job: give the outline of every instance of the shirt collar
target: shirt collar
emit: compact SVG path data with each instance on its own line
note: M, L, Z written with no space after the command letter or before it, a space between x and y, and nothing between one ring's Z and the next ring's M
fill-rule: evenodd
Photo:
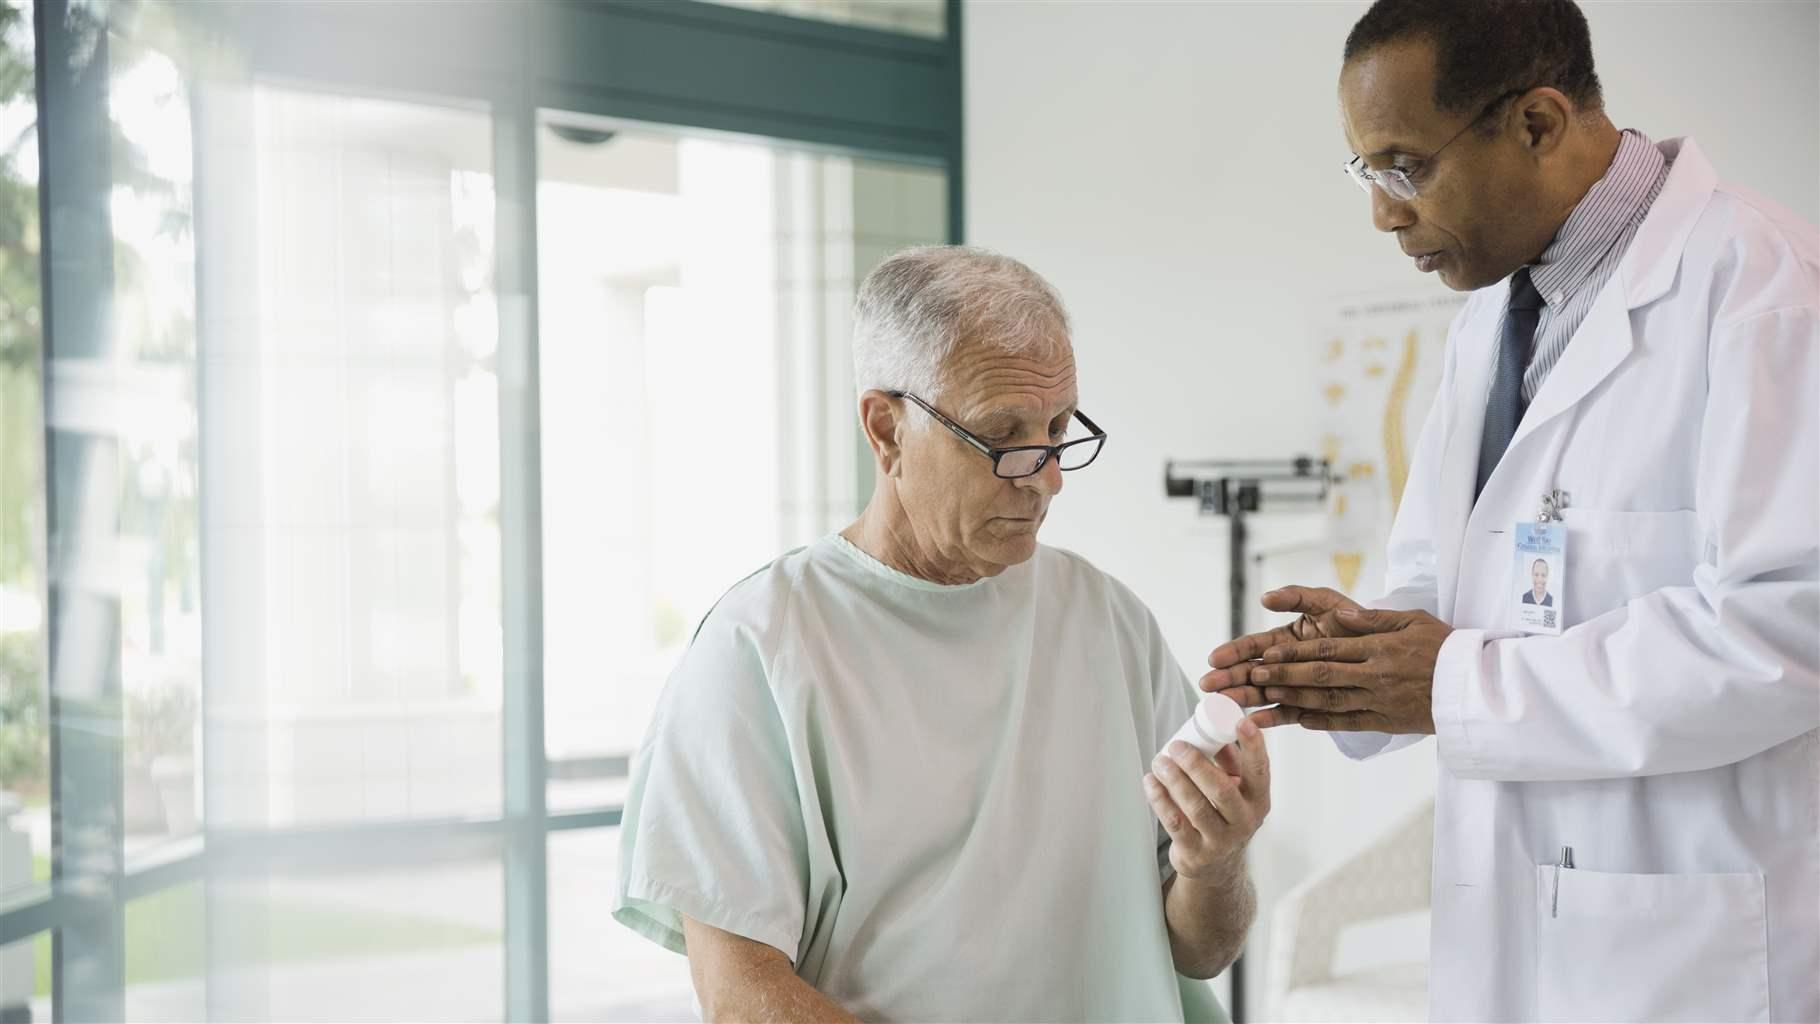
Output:
M1548 306L1556 308L1584 284L1624 233L1645 216L1666 167L1666 158L1650 140L1640 132L1626 130L1621 133L1618 149L1605 175L1588 190L1532 270L1532 280Z

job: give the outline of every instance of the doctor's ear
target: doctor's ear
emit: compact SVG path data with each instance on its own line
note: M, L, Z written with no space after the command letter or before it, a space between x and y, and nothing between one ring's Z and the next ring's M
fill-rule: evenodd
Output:
M901 465L902 449L900 434L905 425L899 402L881 390L871 389L861 394L859 401L860 423L881 474L888 477L897 477Z
M1563 93L1551 87L1540 87L1525 93L1515 99L1514 120L1521 136L1522 143L1532 157L1539 159L1551 155L1561 147L1575 118L1580 116L1573 103Z

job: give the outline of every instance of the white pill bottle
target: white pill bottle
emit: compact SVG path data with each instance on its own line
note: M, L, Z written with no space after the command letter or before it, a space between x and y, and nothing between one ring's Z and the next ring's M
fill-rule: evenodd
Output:
M1210 760L1223 747L1236 741L1238 727L1246 716L1244 711L1235 701L1221 693L1211 693L1203 696L1189 720L1180 728L1165 747L1177 741L1182 741L1198 749Z

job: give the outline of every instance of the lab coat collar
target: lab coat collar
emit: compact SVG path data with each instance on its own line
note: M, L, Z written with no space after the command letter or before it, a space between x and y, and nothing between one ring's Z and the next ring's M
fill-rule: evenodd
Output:
M1672 163L1671 172L1620 262L1619 269L1594 302L1523 417L1505 457L1512 458L1526 437L1580 402L1616 370L1634 348L1629 312L1660 299L1672 286L1687 240L1717 185L1717 174L1691 139L1673 139L1658 146Z
M1660 142L1657 147L1671 163L1669 176L1621 261L1619 275L1625 282L1628 309L1637 309L1659 299L1671 288L1688 238L1718 185L1717 173L1692 138L1677 138Z

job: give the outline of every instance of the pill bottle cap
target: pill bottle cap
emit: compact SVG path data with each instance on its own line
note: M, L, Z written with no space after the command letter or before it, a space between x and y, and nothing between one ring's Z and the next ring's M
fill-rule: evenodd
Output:
M1245 717L1245 711L1230 698L1220 693L1210 693L1202 697L1194 713L1194 720L1197 730L1210 741L1219 744L1230 744L1236 741L1238 727Z

